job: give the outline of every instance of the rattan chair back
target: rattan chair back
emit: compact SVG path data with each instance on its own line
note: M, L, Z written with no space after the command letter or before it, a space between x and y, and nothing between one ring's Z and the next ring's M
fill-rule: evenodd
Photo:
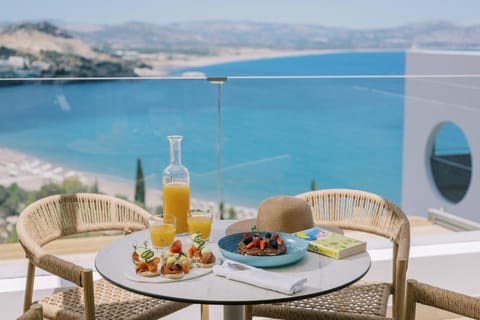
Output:
M48 300L42 300L44 314L48 318L86 319L90 320L99 318L99 311L96 316L95 306L96 302L101 304L102 313L106 319L122 312L131 319L154 319L183 308L186 304L168 302L158 299L151 299L131 293L112 285L104 280L99 280L94 283L91 269L85 268L51 254L44 249L45 245L55 240L71 235L89 232L119 230L126 234L147 228L149 213L135 204L118 198L99 194L80 193L67 195L54 195L38 200L27 207L21 212L17 224L17 235L29 261L24 302L24 312L28 309L32 302L35 267L39 267L73 283L84 290L78 291L71 291L67 298L67 294ZM135 309L122 311L121 305L127 306L126 300L128 300L128 306ZM141 305L136 307L136 301ZM109 304L113 306L108 310Z
M418 282L415 280L411 279L407 281L406 315L405 320L415 320L416 314L416 303L418 303L430 306L470 318L476 319L480 319L480 298L471 297L466 295L430 285Z
M54 240L75 234L98 231L121 230L127 233L144 229L148 226L148 212L133 204L118 198L97 194L71 194L69 195L56 195L44 198L37 201L23 210L18 223L19 238L26 249L35 251L46 244Z

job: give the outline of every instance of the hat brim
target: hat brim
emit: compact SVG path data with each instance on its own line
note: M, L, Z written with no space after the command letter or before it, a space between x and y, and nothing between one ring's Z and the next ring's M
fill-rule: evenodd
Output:
M256 218L251 218L249 219L239 220L234 223L233 223L226 228L225 233L227 235L234 234L232 233L250 232L252 228L257 222ZM344 232L341 228L334 226L324 226L320 224L315 224L315 226L320 227L327 230L341 234L344 234Z
M251 219L247 219L236 221L238 222L233 223L226 228L225 232L226 236L234 233L247 232L251 231L253 225L256 225L256 218L249 218Z

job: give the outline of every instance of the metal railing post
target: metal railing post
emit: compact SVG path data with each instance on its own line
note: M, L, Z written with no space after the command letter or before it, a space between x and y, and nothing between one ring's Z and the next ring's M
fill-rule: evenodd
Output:
M217 197L217 203L218 213L216 219L223 219L222 215L220 211L221 197L221 86L226 80L227 82L227 77L208 77L207 80L212 84L217 84L217 144L216 148L217 168L216 189Z

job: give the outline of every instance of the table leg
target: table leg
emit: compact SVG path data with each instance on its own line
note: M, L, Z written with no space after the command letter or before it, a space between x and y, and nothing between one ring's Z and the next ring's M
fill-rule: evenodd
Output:
M209 320L209 305L202 304L201 307L201 320Z
M242 305L225 305L224 308L224 320L244 320L244 306Z
M252 306L250 305L245 305L244 308L244 314L243 316L244 320L252 320Z

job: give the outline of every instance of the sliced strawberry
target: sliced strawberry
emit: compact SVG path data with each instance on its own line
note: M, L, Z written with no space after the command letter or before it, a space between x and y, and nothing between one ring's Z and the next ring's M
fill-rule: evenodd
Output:
M255 241L252 241L246 245L246 248L249 249L254 247L255 245Z
M266 244L267 244L265 239L261 239L259 243L259 246L261 250L264 250L266 246Z
M170 248L170 251L174 253L178 253L182 252L182 245L181 241L177 239L172 244Z

